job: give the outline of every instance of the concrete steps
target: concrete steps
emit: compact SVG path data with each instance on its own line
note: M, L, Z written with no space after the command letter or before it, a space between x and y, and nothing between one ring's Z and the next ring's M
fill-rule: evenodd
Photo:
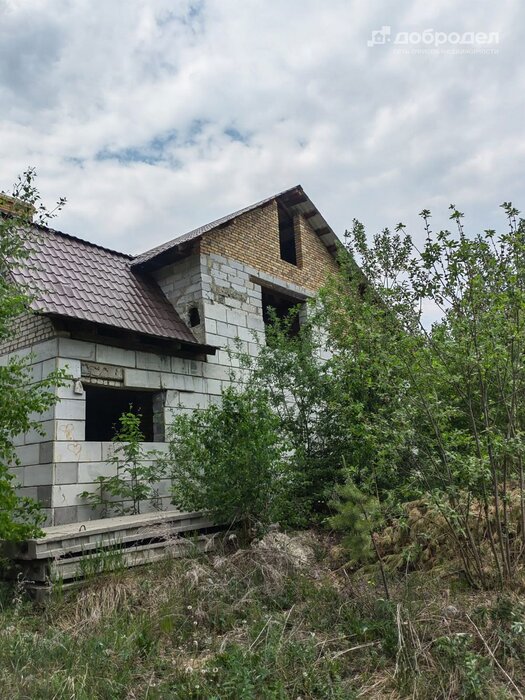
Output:
M206 549L212 540L210 534L220 529L208 518L198 512L184 513L169 511L110 518L46 528L44 537L27 540L4 548L5 553L28 583L28 590L39 599L46 596L56 585L63 588L78 584L101 573L138 566L170 557L186 556L193 552Z

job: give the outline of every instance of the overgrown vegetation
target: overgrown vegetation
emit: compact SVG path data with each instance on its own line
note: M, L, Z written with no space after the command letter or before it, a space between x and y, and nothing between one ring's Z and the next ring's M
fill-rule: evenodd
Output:
M350 492L378 505L383 523L397 516L403 502L423 497L447 525L455 553L471 586L483 588L513 586L522 567L525 548L524 415L522 404L525 376L523 353L525 345L525 224L511 204L503 204L509 227L502 235L492 231L466 236L461 213L452 205L450 217L456 231L431 232L429 211L421 212L426 240L419 251L401 224L392 232L386 228L369 243L359 221L346 236L346 250L341 252L341 273L328 282L296 337L288 333L294 319L274 320L257 360L240 354L243 388L228 396L223 408L213 408L194 419L191 430L176 431L189 424L185 418L175 426L174 440L181 455L216 442L239 454L236 470L248 469L258 461L245 458L264 424L252 417L250 430L240 435L223 428L237 423L230 398L243 402L243 394L267 406L280 418L268 445L289 444L281 479L267 480L266 489L271 503L275 486L289 488L285 500L291 506L279 521L288 525L324 521L334 507L342 513ZM190 472L183 459L176 473L179 503L193 502L190 493L209 489L209 474L194 463ZM349 543L358 525L352 503L346 510L352 513ZM431 324L423 311L431 307L438 319ZM237 499L248 499L249 489L231 493ZM208 509L223 496L209 492ZM226 463L219 460L217 477L228 472ZM357 562L364 553L352 552ZM368 508L361 509L363 518L368 517Z
M470 698L499 699L520 697L525 682L525 607L516 595L478 594L447 587L418 571L392 580L392 602L386 600L373 572L349 575L342 564L341 548L331 539L305 532L290 537L278 531L252 543L251 547L167 561L146 570L122 572L94 580L85 588L67 598L59 593L42 610L29 606L16 593L4 598L0 612L0 688L3 696L17 700L115 700L133 698L188 700L350 699L355 698Z
M280 435L278 416L272 411L263 395L248 388L244 392L230 387L223 392L221 407L214 405L203 411L177 416L171 429L168 461L172 480L174 503L188 510L204 510L210 512L219 523L240 526L247 535L280 519L289 508L286 499L290 489L290 477L284 454L286 447Z
M349 375L363 341L381 339L375 355L379 360L371 391L381 396L380 407L369 407L360 418L360 427L373 437L373 456L367 467L375 480L380 497L388 503L391 493L424 495L447 523L467 579L473 586L512 585L523 562L525 528L523 456L523 382L525 225L516 208L504 203L509 231L498 236L493 230L467 237L462 222L463 215L452 205L450 217L456 227L455 234L445 230L434 235L430 227L430 212L422 211L427 240L419 252L400 224L393 234L386 229L368 245L362 226L356 222L349 238L349 249L358 256L367 279L364 291L361 282L353 285L365 301L359 306L338 279L323 295L337 362L347 360ZM439 312L439 319L428 328L423 311L429 304ZM348 322L358 306L367 315L365 327ZM388 443L388 464L384 463L381 445ZM383 495L386 475L394 489ZM350 468L358 479L362 471L350 462ZM367 361L373 355L365 351Z
M402 225L382 231L369 242L359 221L348 232L339 275L332 277L310 308L297 336L290 333L294 319L274 319L257 359L238 353L237 385L224 391L221 404L174 420L167 459L157 463L141 452L138 417L126 413L116 440L117 476L99 480L107 495L86 497L139 511L141 503L151 498L154 481L167 473L173 481L173 502L187 510L208 510L220 523L240 525L252 545L233 551L165 563L144 575L120 572L67 600L55 600L39 617L18 602L4 605L4 632L0 634L0 676L7 697L150 698L511 698L525 695L525 609L520 597L525 581L525 479L524 474L525 224L514 207L505 203L508 230L466 236L460 211L450 208L455 231L431 232L429 211L422 212L426 240L419 251ZM291 538L271 527L277 520L284 529L312 524L318 529ZM437 320L428 321L429 307Z
M39 416L56 402L54 388L62 384L65 377L64 371L55 371L40 379L32 376L31 357L27 355L12 356L6 363L0 365L0 540L15 540L25 538L38 532L42 520L38 504L33 500L18 496L16 492L17 483L7 468L18 463L13 442L15 437L32 429L40 430ZM0 342L16 335L16 324L20 316L28 311L30 299L35 291L15 281L11 273L15 269L31 263L31 242L37 233L31 227L32 222L46 224L64 204L66 200L60 200L54 210L48 211L42 203L34 182L35 172L30 168L16 182L10 194L16 199L12 214L0 216Z

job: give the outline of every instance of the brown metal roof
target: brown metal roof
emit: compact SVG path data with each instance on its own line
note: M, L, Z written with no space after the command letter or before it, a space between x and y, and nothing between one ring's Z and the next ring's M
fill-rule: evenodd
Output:
M29 243L31 255L27 266L14 272L18 282L27 284L35 295L30 307L37 312L90 322L160 338L198 345L197 341L155 282L130 270L131 257L45 227L34 226L34 236Z
M289 189L269 197L249 206L190 231L139 255L132 260L131 267L136 269L145 268L150 266L155 267L154 261L185 244L198 239L206 233L216 229L242 215L265 205L277 199L284 203L293 213L301 213L307 217L311 226L329 250L333 251L337 241L337 237L304 191L300 184Z

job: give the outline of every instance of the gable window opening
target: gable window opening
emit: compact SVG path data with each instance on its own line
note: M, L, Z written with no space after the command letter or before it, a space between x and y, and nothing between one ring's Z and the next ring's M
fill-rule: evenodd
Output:
M200 325L201 321L200 320L200 315L198 307L194 306L195 307L191 307L188 314L190 327L196 327L196 326Z
M279 234L280 258L285 261L296 266L297 266L297 262L296 241L294 223L293 217L282 207L278 205L278 224Z
M275 291L262 288L262 306L265 329L271 328L275 319L285 322L288 336L293 337L297 336L299 332L301 323L301 317L304 311L304 303L296 299L282 295ZM267 332L267 340L269 335Z
M159 392L92 385L84 385L86 396L86 412L85 437L86 441L101 442L112 441L120 427L120 418L123 413L130 411L141 415L140 428L146 442L163 441L163 423L160 419L162 414L158 398Z

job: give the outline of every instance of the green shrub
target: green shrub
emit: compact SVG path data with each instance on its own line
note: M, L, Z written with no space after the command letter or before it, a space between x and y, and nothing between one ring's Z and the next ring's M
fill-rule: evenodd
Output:
M217 522L228 524L241 524L247 533L281 518L286 511L286 498L291 485L289 471L284 458L286 448L279 433L279 419L269 406L263 394L251 389L240 392L228 387L223 393L221 406L214 405L190 415L178 415L170 429L168 467L172 479L173 502L181 508L188 510L203 510L209 512Z

